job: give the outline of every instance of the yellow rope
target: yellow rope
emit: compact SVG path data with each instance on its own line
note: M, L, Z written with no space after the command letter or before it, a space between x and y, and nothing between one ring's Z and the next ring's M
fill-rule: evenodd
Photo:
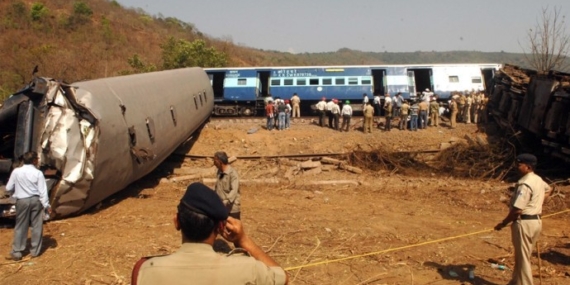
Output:
M486 232L492 231L495 229L487 229L471 233L454 236L420 243L416 244L410 245L394 248L373 252L352 256L330 260L327 260L293 267L285 268L286 271L289 271L304 268L316 266L330 263L334 263L347 260L354 259L367 256L376 255L384 253L406 249L436 243L465 237L480 234ZM566 212L570 212L570 208L565 210L551 214L542 216L542 218L545 218L564 213Z

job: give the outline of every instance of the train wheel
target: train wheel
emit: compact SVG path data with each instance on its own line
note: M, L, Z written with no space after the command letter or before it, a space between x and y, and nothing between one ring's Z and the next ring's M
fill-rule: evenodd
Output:
M244 116L251 116L255 115L255 111L254 109L250 107L246 107L241 110L241 115Z

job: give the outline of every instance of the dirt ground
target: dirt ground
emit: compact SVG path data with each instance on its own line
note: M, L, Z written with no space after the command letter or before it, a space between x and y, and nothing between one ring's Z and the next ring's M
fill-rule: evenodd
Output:
M298 161L292 159L239 159L232 164L241 175L242 219L247 233L287 270L292 284L507 284L511 272L491 268L492 261L512 267L514 263L509 227L495 233L492 228L506 216L506 205L512 180L470 178L450 170L430 169L428 161L437 157L437 152L409 156L412 163L427 165L420 170L384 167L373 164L353 165L365 170L360 174L324 166L321 173L290 171ZM29 254L22 262L0 261L0 284L129 284L132 266L142 256L167 254L177 249L180 243L180 233L175 230L172 222L178 201L189 183L200 179L182 181L174 172L179 169L212 167L211 159L191 158L174 155L152 173L80 216L46 223L44 230L44 252L39 258L29 259ZM337 132L298 120L286 131L266 131L260 119L228 121L215 120L206 125L190 144L187 154L211 156L216 150L224 150L231 156L253 156L351 153L355 151L397 153L409 151L438 150L443 142L465 143L465 135L487 137L476 125L461 124L454 130L442 127L413 132L394 130L387 132L376 130L370 135L359 131ZM570 196L570 186L566 181L558 186L559 194L545 204L543 230L539 241L540 261L536 253L532 259L536 284L570 284L570 231L567 212ZM6 255L10 252L13 229L3 227L0 231L0 247ZM359 184L311 185L311 181L327 181L345 180ZM254 182L272 177L278 184L260 184ZM468 272L472 267L475 279L469 279Z

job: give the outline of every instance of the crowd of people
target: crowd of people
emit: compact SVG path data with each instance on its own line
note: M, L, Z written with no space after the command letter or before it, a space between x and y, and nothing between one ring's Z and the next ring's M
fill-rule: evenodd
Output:
M447 106L438 101L438 95L426 88L424 92L418 93L414 99L405 99L399 91L393 98L388 94L384 95L384 100L382 104L382 98L376 93L371 101L367 94L363 94L362 105L363 122L362 131L366 133L371 133L376 122L376 128L391 132L393 125L400 130L418 131L429 126L436 127L441 126L441 116L445 114L450 116L449 128L456 128L457 122L462 122L467 124L487 121L487 97L480 91L453 92ZM320 101L315 105L318 116L318 125L322 127L328 127L335 130L348 132L352 128L351 123L353 112L350 100L343 101L333 98L327 101L326 97L322 97ZM266 103L267 130L281 130L290 128L291 117L300 117L299 108L301 99L295 92L291 100L275 99L269 99ZM385 119L383 125L380 119L382 115ZM328 117L328 126L326 121Z

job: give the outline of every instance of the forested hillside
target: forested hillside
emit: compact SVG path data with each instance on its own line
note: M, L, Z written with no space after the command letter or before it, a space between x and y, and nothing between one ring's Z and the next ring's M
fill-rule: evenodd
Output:
M424 52L402 53L376 53L342 49L336 52L292 54L283 52L267 51L233 44L230 40L216 39L203 34L192 24L160 15L149 15L143 10L122 7L118 2L106 0L5 0L0 2L0 100L27 84L35 65L39 66L39 75L52 77L69 82L133 73L191 66L247 66L373 64L465 62L507 62L519 65L524 64L522 54L467 52Z

